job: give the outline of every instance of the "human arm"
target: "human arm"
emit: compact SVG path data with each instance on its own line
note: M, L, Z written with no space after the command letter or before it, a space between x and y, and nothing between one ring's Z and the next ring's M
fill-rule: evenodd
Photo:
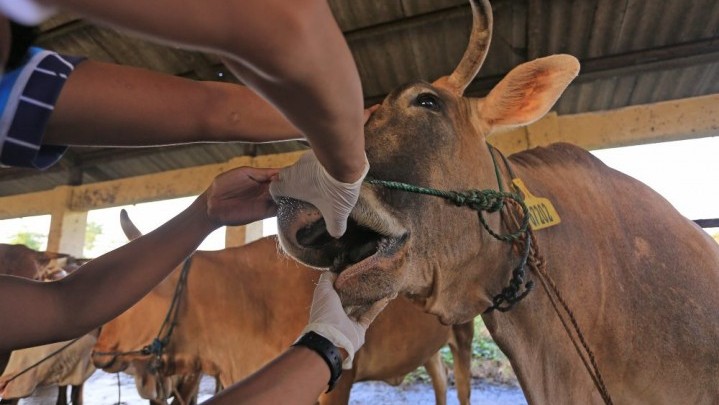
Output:
M48 144L66 145L145 146L195 142L232 141L263 142L302 138L302 134L275 108L247 87L228 83L205 81L196 81L143 69L88 60L79 64L72 73L60 94L44 136L44 142Z
M209 405L240 404L274 404L287 402L287 398L292 398L292 404L314 404L321 393L326 391L330 377L330 369L326 361L316 352L306 347L295 345L273 361L246 379L228 388L204 404ZM333 285L336 276L327 270L322 275L315 290L308 324L302 333L315 332L323 337L339 348L344 360L342 367L348 369L352 367L352 359L363 344L366 330L376 317L387 305L389 297L378 301L356 319L350 318L345 312Z
M275 404L286 403L288 398L292 398L292 403L299 404L314 404L321 393L327 389L327 383L330 377L330 372L326 363L316 352L304 347L292 347L277 358L249 377L226 389L205 403L206 405L243 404Z
M221 0L184 2L180 5L170 0L129 0L118 2L87 0L44 0L40 3L50 4L79 13L96 21L124 28L154 39L195 49L215 52L231 60L236 72L240 74L242 81L272 103L308 138L320 161L334 178L343 182L355 182L365 170L364 143L362 128L362 91L357 70L350 52L325 0L301 0L293 2L291 7L283 0Z
M69 276L59 281L45 283L9 276L0 276L0 324L4 330L0 334L0 352L64 340L80 336L112 319L134 304L160 282L214 230L224 224L235 225L248 223L273 215L276 209L269 196L268 187L269 178L277 172L273 169L240 168L224 173L216 178L206 192L201 195L184 211L157 229L85 264Z

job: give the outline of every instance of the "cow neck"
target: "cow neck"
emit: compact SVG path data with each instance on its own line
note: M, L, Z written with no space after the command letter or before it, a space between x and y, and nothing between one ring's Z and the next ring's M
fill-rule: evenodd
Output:
M191 255L184 260L182 269L176 285L170 306L163 322L156 336L151 343L138 350L126 351L116 351L104 352L94 351L93 354L103 356L112 356L113 359L119 356L135 355L154 356L152 366L156 368L161 364L162 358L166 348L169 344L175 328L178 324L178 319L180 315L180 308L185 289L187 288L188 279L193 257Z
M524 249L521 266L527 264L537 277L565 331L570 339L583 364L605 404L614 405L609 393L597 364L593 351L589 348L588 344L573 314L554 281L546 271L546 262L541 254L535 237L531 228L527 227L525 237L517 240L514 247ZM499 154L511 180L516 178L507 157L487 142L494 166L499 189L503 191L503 180L495 158L495 152ZM502 210L503 222L519 227L519 221L515 215L518 209L512 210ZM533 283L529 280L525 285L525 293L510 305L524 297L531 290ZM510 309L495 308L496 303L484 312L491 312L494 308L504 312ZM512 181L510 185L521 198L521 192ZM509 287L516 285L514 273ZM501 292L494 299L503 296ZM517 203L512 199L509 203Z

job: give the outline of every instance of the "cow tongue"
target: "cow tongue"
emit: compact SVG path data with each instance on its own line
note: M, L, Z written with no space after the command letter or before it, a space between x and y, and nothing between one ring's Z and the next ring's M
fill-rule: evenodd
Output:
M376 239L374 240L368 240L363 243L359 244L345 245L345 249L341 249L333 259L333 263L330 270L338 274L345 270L349 267L364 260L378 252L378 244Z
M356 263L361 261L377 252L378 248L377 240L368 240L364 243L359 245L355 245L351 246L348 252L348 258L350 263Z

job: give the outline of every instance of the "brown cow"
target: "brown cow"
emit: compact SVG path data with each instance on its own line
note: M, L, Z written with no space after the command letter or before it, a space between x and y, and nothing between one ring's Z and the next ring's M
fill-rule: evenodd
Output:
M52 281L63 277L74 270L87 259L75 258L66 254L51 252L38 252L23 245L7 244L0 244L0 274L33 279L41 281ZM84 355L64 356L49 360L42 368L43 372L37 371L22 377L22 382L18 381L6 395L10 395L14 398L32 393L21 387L52 384L59 384L58 391L58 405L67 403L66 397L67 385L72 385L71 403L82 403L82 383L76 384L78 380L75 376L80 375L87 366L80 361L80 357L84 357L86 364L89 356L89 351L85 351ZM13 352L15 365L11 370L8 364L11 358L11 353L0 353L0 375L19 371L20 365L33 363L50 345L37 347ZM53 370L63 369L68 378L60 378ZM0 403L10 403L17 402L3 399ZM72 353L79 353L76 349Z
M4 275L8 275L39 280L45 278L43 275L47 270L48 266L52 265L53 261L69 257L69 255L51 252L38 252L23 245L3 244L0 243L0 274Z
M446 195L455 201L392 189L386 184L365 184L348 231L339 242L321 233L320 214L310 205L290 200L282 201L277 219L284 248L304 263L340 273L335 284L345 304L358 306L398 292L425 302L425 309L448 323L464 322L481 313L492 335L512 363L528 401L532 404L681 404L719 404L719 247L707 234L646 185L608 167L585 150L564 143L513 154L506 162L488 147L485 138L497 130L531 123L544 115L579 71L578 61L569 55L557 55L530 61L515 68L483 99L462 98L462 93L482 64L491 34L492 18L488 2L473 2L475 22L470 45L454 74L433 83L413 82L390 93L365 126L366 150L371 167L368 177L401 182L442 190L498 189L513 190L512 177L523 180L531 194L550 199L561 219L560 224L532 232L527 273L513 272L529 236L520 232L518 243L498 241L484 229L476 211L458 206L463 201L493 209L475 195ZM502 234L515 232L523 215L514 203L506 202L501 213L482 213L490 228ZM488 311L505 291L504 305L521 297L530 280L537 286L507 312ZM587 345L578 337L563 303L570 309ZM562 313L571 337L557 316ZM583 353L587 366L577 355Z
M160 365L155 365L156 375L148 376L150 357L136 354L115 356L101 353L136 351L152 341L164 319L180 275L179 268L139 303L102 328L93 356L96 366L111 372L126 370L128 366L141 373L136 379L146 395L150 393L169 395L173 389L162 386L170 375L190 375L202 373L218 377L223 386L228 386L244 378L287 349L307 323L312 296L319 273L279 254L276 237L268 237L242 247L212 252L196 252L193 256L187 284L187 295L182 303L178 322ZM448 341L450 328L439 323L436 317L425 313L405 299L397 299L391 303L375 321L367 333L365 345L357 354L353 369L345 372L334 391L320 399L321 404L347 403L353 381L386 380L393 382L423 364L436 376L433 380L438 403L444 403L446 394L446 375L437 354L438 349ZM457 358L470 359L472 323L457 328L463 332L452 349L459 352ZM455 370L463 405L469 401L469 362L458 362L464 368ZM131 238L139 232L126 230Z
M66 386L72 386L71 397L71 404L83 404L82 389L85 381L91 376L95 369L90 360L90 353L96 341L96 334L88 334L73 342L61 342L13 351L8 364L0 379L0 396L4 403L17 404L19 398L25 398L31 396L36 389L45 386L59 386L59 393L56 404L67 404L66 391ZM39 362L48 357L47 361Z

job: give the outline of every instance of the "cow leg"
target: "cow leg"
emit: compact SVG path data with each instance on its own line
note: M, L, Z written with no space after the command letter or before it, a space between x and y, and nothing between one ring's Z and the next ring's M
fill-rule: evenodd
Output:
M457 390L458 400L461 405L466 405L470 404L471 384L471 364L472 342L474 335L474 322L471 321L464 324L453 325L449 345L453 355L454 361L454 371L455 383Z
M56 405L67 405L67 386L58 386L58 393L56 403Z
M201 373L190 373L192 374L185 375L174 389L174 397L171 405L197 405L197 396L199 389L199 385L201 377Z
M4 399L0 399L0 404L3 405L18 405L19 401L19 399L10 399L8 400Z
M447 379L447 374L445 366L438 351L424 363L424 367L431 379L435 395L436 405L446 405Z
M72 405L82 405L83 403L83 396L84 384L79 384L81 385L75 385L71 386L71 401Z
M318 399L317 403L321 405L347 405L349 402L350 393L354 380L355 375L354 373L354 369L350 370L343 370L342 374L331 393L322 393Z
M214 395L216 395L220 393L224 388L224 387L219 377L220 376L215 376L215 388Z

